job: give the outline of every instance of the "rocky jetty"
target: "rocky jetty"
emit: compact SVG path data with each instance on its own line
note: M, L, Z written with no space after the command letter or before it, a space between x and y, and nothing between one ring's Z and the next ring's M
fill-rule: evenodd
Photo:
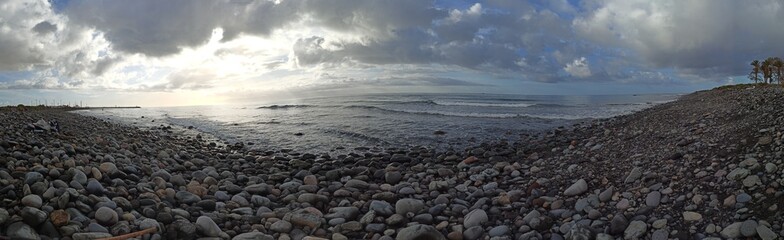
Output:
M0 237L15 239L92 239L123 235L152 228L157 231L137 237L141 239L614 239L700 239L745 238L776 239L784 232L779 206L784 207L782 144L784 120L784 92L780 87L746 86L695 92L674 101L622 117L590 121L526 137L523 141L487 143L461 151L439 152L422 146L405 149L358 148L347 154L305 153L289 150L269 151L247 150L239 145L221 145L198 138L173 134L165 129L139 129L55 109L26 110L7 108L0 110Z

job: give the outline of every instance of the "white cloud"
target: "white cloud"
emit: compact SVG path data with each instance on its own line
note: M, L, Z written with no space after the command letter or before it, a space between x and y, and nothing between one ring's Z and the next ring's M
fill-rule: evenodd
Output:
M447 73L473 73L489 78L544 82L595 82L602 81L668 83L676 79L700 81L744 74L750 59L784 54L784 28L777 27L784 19L784 3L774 0L743 2L725 0L663 1L624 0L586 0L575 6L564 0L549 1L536 5L527 1L495 0L469 4L460 8L436 7L432 1L410 0L390 1L376 0L362 1L346 0L248 1L232 0L198 1L184 0L154 1L71 0L62 12L55 13L47 0L7 0L0 4L0 73L21 71L33 73L19 78L0 82L0 88L105 89L145 91L230 93L236 91L262 91L311 86L315 87L364 85L384 86L377 79L390 79L404 75L418 80L393 82L426 85L464 85L465 79L442 77ZM417 75L408 75L413 68L419 71Z
M746 1L716 0L695 0L691 1L669 0L656 1L634 0L601 0L595 2L596 7L573 21L574 28L580 36L607 47L625 49L642 63L654 68L662 68L673 67L685 72L706 76L743 74L747 69L746 65L751 59L771 55L784 55L784 45L774 43L784 39L784 28L778 27L779 23L784 22L784 2L776 0Z
M580 57L582 58L576 59L572 62L566 64L564 68L564 70L572 76L580 78L586 78L592 76L592 74L589 67L587 59L584 57Z

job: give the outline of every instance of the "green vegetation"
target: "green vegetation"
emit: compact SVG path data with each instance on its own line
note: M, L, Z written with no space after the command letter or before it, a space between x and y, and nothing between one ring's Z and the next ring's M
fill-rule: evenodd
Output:
M784 84L784 62L781 58L777 57L769 57L763 61L755 60L751 62L752 69L748 76L749 79L755 83L774 83Z

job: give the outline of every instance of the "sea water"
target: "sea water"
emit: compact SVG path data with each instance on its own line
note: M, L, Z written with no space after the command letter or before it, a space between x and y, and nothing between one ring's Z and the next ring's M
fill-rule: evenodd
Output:
M151 128L174 125L184 128L190 127L230 143L241 142L252 148L271 150L282 149L293 149L303 152L319 152L360 147L400 147L421 146L458 149L489 141L507 140L514 141L520 138L521 134L537 132L592 119L606 118L635 112L662 103L677 99L677 94L579 96L541 95L458 94L377 94L373 95L328 97L271 101L265 103L232 105L173 107L155 107L135 109L98 109L79 111L83 115L93 116L143 128Z

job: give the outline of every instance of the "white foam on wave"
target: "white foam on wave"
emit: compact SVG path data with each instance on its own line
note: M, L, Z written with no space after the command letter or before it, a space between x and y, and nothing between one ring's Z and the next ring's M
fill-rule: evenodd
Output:
M516 107L520 108L529 107L536 105L532 103L498 103L476 102L453 101L433 101L433 103L437 105L450 106L462 106L485 107Z

